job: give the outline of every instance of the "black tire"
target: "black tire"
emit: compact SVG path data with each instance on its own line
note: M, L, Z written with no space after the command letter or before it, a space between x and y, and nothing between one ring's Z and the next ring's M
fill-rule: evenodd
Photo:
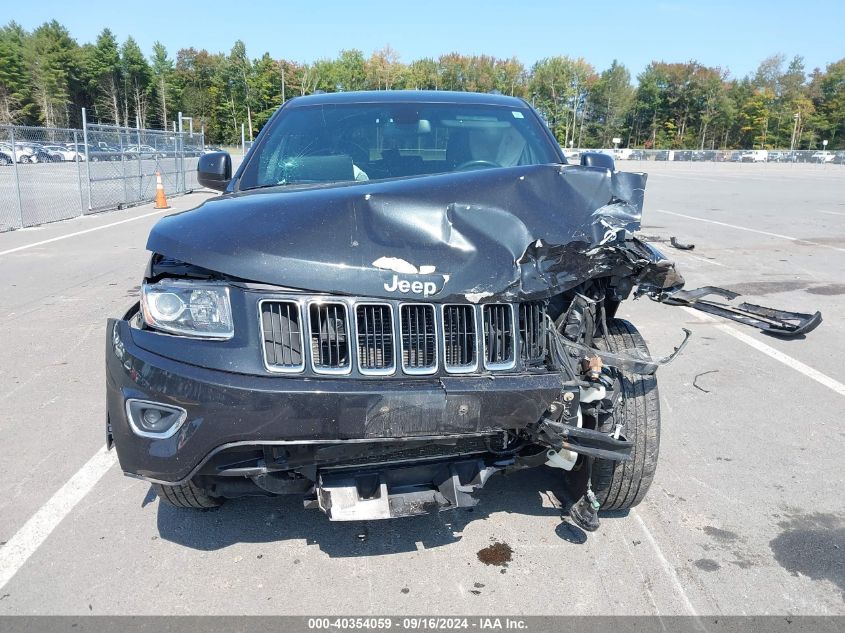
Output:
M592 488L603 510L622 510L632 508L643 500L652 482L657 466L660 438L660 413L659 396L656 376L643 376L621 372L622 399L614 413L601 422L599 431L612 432L618 422L622 424L622 434L634 444L630 461L611 461L599 459L594 460L592 474ZM628 321L621 319L612 319L607 322L609 351L636 348L648 351L645 341L637 329ZM598 348L607 348L602 336L596 336L595 343Z
M190 481L186 484L178 485L171 485L153 484L156 493L161 500L170 505L179 508L199 509L199 510L215 508L220 506L224 501L222 498L210 496L205 489L200 487Z

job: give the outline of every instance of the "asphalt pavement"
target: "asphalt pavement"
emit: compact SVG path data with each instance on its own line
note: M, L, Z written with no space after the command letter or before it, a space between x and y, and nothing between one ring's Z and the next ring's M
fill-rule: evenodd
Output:
M677 261L690 287L717 285L742 292L747 301L791 310L824 312L825 322L803 340L783 340L644 299L624 303L619 314L640 326L654 354L665 355L690 328L694 336L684 353L658 374L664 424L657 477L645 502L631 512L604 515L599 532L587 535L561 517L558 472L543 468L492 479L480 493L477 508L384 522L332 523L319 511L304 509L297 498L238 500L212 512L181 511L161 504L147 483L122 476L112 453L103 452L105 318L120 315L135 301L146 261L145 236L160 215L150 205L0 234L0 519L0 614L678 614L845 614L845 469L842 457L845 417L845 170L821 166L627 163L618 166L650 171L642 233ZM511 547L511 560L485 565L478 553L496 542ZM199 193L171 199L174 212L194 207L211 194ZM668 245L671 236L696 247L682 252Z

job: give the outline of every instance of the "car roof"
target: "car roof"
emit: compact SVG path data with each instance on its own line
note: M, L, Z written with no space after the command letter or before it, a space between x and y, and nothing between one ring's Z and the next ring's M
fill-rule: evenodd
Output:
M528 105L522 99L495 93L482 93L447 91L413 90L387 90L385 91L356 91L312 94L307 96L296 97L287 102L286 106L294 107L333 104L378 103L445 103L483 105L495 105L522 109Z

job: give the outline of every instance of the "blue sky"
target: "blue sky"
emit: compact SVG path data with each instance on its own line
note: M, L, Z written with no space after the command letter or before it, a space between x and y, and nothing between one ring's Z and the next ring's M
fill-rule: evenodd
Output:
M305 61L334 56L343 48L359 48L367 54L389 43L405 61L454 51L467 54L485 53L500 57L518 56L526 65L549 55L581 56L601 70L617 57L636 74L652 60L677 61L697 60L704 64L728 68L735 77L754 71L759 61L770 54L803 55L808 70L845 57L845 0L764 1L760 0L641 0L625 2L610 0L539 1L529 0L470 2L427 0L412 3L358 0L319 0L292 2L269 0L125 3L113 0L38 0L31 2L1 1L0 24L15 20L29 30L54 17L66 26L79 42L93 41L102 27L109 26L121 41L131 34L148 54L156 38L165 43L172 57L177 49L190 46L227 53L235 39L243 39L252 58L268 52L274 57Z

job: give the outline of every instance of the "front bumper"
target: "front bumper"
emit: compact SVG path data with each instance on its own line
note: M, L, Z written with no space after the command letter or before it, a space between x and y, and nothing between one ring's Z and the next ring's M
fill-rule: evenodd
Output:
M468 376L359 380L351 377L315 378L298 376L252 375L215 370L161 356L138 346L133 337L137 333L125 319L108 321L106 359L108 427L124 473L157 482L172 484L187 482L214 454L235 446L379 441L495 433L503 429L518 429L537 422L561 391L562 376L547 372ZM131 397L183 408L188 416L176 434L163 440L136 436L128 421L124 402Z

